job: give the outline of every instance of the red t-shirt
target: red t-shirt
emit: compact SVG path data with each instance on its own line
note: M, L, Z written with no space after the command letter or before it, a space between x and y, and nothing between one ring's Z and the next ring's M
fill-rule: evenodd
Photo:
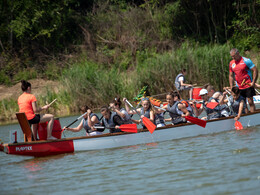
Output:
M19 96L18 100L19 112L24 112L28 120L30 120L34 118L35 116L35 114L32 107L32 102L36 102L37 101L35 96L31 94L24 92L23 94Z
M252 82L252 76L251 69L255 66L251 60L247 58L243 57L241 57L239 61L232 60L229 65L229 70L230 72L234 72L235 76L235 78L237 85L239 88L240 89L245 89L250 87L251 86L244 83L250 83ZM242 84L243 82L243 85L240 84Z

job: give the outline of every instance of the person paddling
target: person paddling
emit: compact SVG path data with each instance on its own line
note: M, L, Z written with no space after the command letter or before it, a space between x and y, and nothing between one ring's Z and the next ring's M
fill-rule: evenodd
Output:
M227 98L225 98L228 93L227 91L223 92L223 96L220 101L219 103L222 104L222 103L226 103L230 106L231 112L231 114L235 116L234 120L239 120L241 116L241 114L244 114L248 112L248 110L246 106L245 98L240 95L240 91L238 87L233 87L231 91L231 96Z
M147 117L150 121L154 123L155 119L155 115L151 105L150 101L148 97L144 97L142 98L141 99L141 103L142 107L135 110L130 110L129 106L126 104L125 103L126 107L126 111L127 110L129 114L137 114L137 112L140 113L141 117L141 119L139 120L131 120L134 122L138 124L142 123L142 119L143 117ZM146 130L146 126L142 124L144 130L145 128ZM124 100L125 102L125 99Z
M203 101L199 109L198 109L196 105L196 101L194 101L194 112L197 117L205 110L207 115L207 117L203 117L202 119L208 120L215 119L223 117L227 117L228 116L227 107L226 105L219 105L212 109L212 108L207 107L207 104L211 102L214 102L219 103L213 97L209 97L208 95L208 91L205 89L201 89L199 93Z
M31 93L32 90L31 85L32 84L27 81L23 80L21 82L21 88L23 92L23 94L19 96L18 100L19 112L24 112L27 118L30 125L32 125L32 129L34 138L37 139L37 129L38 123L41 123L48 122L47 129L47 140L51 140L58 139L52 136L52 131L54 120L54 116L51 114L36 114L43 110L47 110L48 109L50 105L49 104L42 107L37 106L37 101L36 97L32 94Z
M121 107L122 103L120 99L121 98L115 98L111 104L110 102L110 108L112 111L117 113L121 118L121 119L129 124L133 123L132 122L131 116L130 116L126 110L126 109Z
M84 115L82 120L78 126L74 128L65 127L62 129L68 130L74 132L79 132L83 127L86 131L86 135L88 136L101 135L104 130L105 129L99 130L101 129L96 129L95 126L99 126L100 125L100 121L97 115L91 111L87 105L80 107L80 110L82 114L86 113L86 115Z
M166 100L168 104L162 107L164 109L168 110L171 118L165 119L165 121L169 121L173 123L171 124L177 125L175 124L187 123L185 116L190 116L191 114L187 109L185 104L177 100L179 100L179 96L178 92L174 91L170 92L166 95Z
M101 121L101 125L109 129L110 133L123 132L120 129L120 125L125 124L129 124L126 121L122 120L122 118L115 112L111 112L107 106L103 106L100 111L103 116L103 119Z

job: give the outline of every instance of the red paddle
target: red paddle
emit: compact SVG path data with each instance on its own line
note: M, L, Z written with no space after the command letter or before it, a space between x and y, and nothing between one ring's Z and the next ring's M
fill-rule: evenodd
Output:
M119 128L121 131L127 132L136 133L138 132L137 127L137 125L135 124L122 124L124 125L120 125ZM109 127L109 128L102 126L93 126L97 129L106 129L104 128L110 129L114 127Z
M151 134L153 133L156 128L156 125L151 122L147 117L143 117L142 120L143 124L144 124ZM131 107L135 110L138 115L140 116L140 115L130 102L127 100L126 101L130 106Z
M121 131L129 132L136 133L138 132L137 127L137 125L135 124L124 124L119 127Z
M208 103L207 103L206 107L212 109L213 109L220 103L216 102L210 102Z
M185 118L186 120L192 122L190 123L196 124L200 126L205 128L206 126L206 124L207 122L203 120L190 116L185 116ZM155 108L157 108L163 110L167 112L171 112L167 110L166 109L155 106Z
M242 130L243 128L242 124L240 123L242 122L236 121L235 124L235 129L238 130Z
M185 118L186 120L192 122L190 123L196 124L204 128L206 127L206 123L208 123L204 120L203 120L190 116L185 116Z

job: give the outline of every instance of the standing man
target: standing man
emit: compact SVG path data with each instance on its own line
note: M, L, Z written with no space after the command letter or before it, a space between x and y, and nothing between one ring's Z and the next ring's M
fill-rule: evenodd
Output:
M234 82L234 77L232 76L235 76L236 85L238 86L240 91L240 95L247 99L250 106L250 111L253 112L255 111L255 105L253 99L254 94L255 96L255 91L254 87L258 77L258 70L257 68L250 59L240 56L238 49L234 48L230 50L230 56L234 59L230 62L229 67L229 81L230 87L232 90ZM253 71L253 76L252 74Z
M188 90L189 90L189 99L192 100L193 98L192 99L193 91L193 85L185 83L185 76L187 73L186 69L184 68L183 68L180 73L176 76L175 83L175 87L177 91Z

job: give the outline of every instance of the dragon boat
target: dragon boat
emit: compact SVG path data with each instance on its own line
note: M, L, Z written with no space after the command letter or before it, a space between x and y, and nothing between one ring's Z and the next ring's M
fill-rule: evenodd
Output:
M113 134L109 133L95 136L84 136L80 137L64 138L50 141L46 140L21 142L19 143L4 143L0 144L0 150L7 154L29 156L36 157L40 157L54 155L84 151L97 150L122 147L135 145L152 143L191 137L214 134L231 130L235 130L234 122L234 116L207 121L206 127L204 128L198 125L192 123L188 123L176 125L167 125L164 127L156 128L152 134L147 130L139 128L137 133L126 132L114 133ZM260 123L260 108L253 113L243 114L239 120L244 128L259 125ZM23 131L29 121L18 120Z

